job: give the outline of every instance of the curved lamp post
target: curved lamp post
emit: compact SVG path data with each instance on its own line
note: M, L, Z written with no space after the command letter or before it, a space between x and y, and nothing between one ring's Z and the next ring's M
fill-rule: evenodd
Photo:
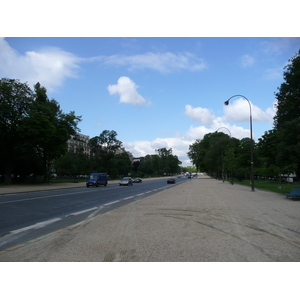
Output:
M224 103L225 105L229 105L229 101L234 97L236 97L238 96L243 98L248 101L249 106L250 110L250 130L251 142L250 140L251 146L250 144L251 148L251 191L255 192L254 187L254 174L253 157L253 146L252 129L252 117L251 106L250 102L245 96L241 95L235 95L231 97L226 101Z
M233 180L232 165L232 158L230 155L230 159L231 171L231 183L233 186ZM215 131L217 132L221 129L223 128L227 130L228 130L228 131L230 135L230 139L232 137L231 133L229 129L225 127L221 127Z

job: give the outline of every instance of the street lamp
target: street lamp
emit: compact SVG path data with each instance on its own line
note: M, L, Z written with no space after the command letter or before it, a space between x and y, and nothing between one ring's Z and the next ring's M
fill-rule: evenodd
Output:
M232 157L230 154L230 158L231 172L231 183L233 186L233 179L232 164ZM220 127L220 128L216 130L216 133L221 129L223 128L227 130L228 130L229 134L230 134L230 138L232 137L231 133L229 129L225 127ZM223 177L224 179L224 174Z
M253 157L253 146L252 129L252 117L251 106L250 102L245 96L241 95L235 95L231 97L226 101L224 103L225 105L229 105L229 101L234 97L236 97L238 96L243 98L248 101L249 106L250 110L250 133L251 139L250 143L251 143L250 147L251 151L251 191L255 192L254 187L254 174Z

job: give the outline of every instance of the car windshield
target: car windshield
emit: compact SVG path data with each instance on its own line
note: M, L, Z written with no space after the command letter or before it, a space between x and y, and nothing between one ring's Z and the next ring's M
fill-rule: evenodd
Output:
M98 177L98 175L90 175L90 178L88 179L97 179Z
M123 177L122 180L129 180L129 177Z

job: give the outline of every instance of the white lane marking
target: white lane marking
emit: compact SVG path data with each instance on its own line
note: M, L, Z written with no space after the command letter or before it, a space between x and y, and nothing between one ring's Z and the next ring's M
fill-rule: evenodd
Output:
M80 211L66 215L65 217L74 216L76 216L90 211L98 209L98 207L94 207L92 208Z
M132 196L124 198L121 200L126 200L134 198L136 196Z
M145 194L146 193L141 193L139 194L135 195L137 196L141 196Z
M151 193L153 191L146 191L148 192L144 192L147 193Z
M120 200L116 200L118 201L115 201L104 204L104 206L106 206L114 204L120 202Z
M37 223L33 225L26 227L15 230L10 232L11 233L15 234L18 233L32 229L36 229L40 228L45 227L45 226L58 221L63 220L60 218L53 218L55 219L51 219L47 221Z

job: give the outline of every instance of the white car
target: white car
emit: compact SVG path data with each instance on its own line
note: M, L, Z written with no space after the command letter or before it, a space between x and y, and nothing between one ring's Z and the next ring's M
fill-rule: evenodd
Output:
M133 181L131 177L124 177L120 180L119 184L120 186L125 185L129 185L127 186L132 185L133 185Z

